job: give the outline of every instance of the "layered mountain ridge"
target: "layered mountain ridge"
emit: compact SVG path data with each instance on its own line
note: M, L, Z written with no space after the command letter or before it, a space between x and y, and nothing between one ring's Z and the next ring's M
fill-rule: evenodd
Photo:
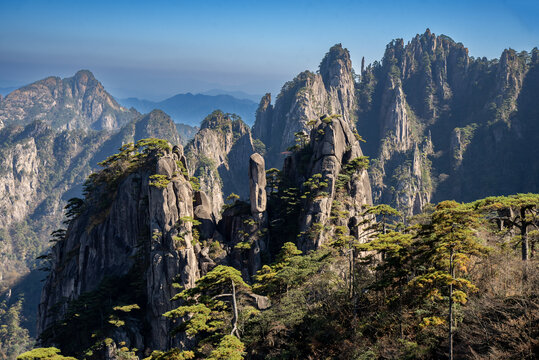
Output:
M430 202L446 199L469 200L492 194L506 194L525 191L537 191L537 163L532 156L537 138L537 111L531 99L537 92L537 66L538 50L518 53L510 49L503 52L499 60L491 60L469 57L467 48L444 35L437 36L428 30L424 33L415 37L406 45L401 38L388 43L383 60L364 67L355 82L348 51L339 44L331 48L324 58L317 73L306 71L284 85L273 106L270 93L261 99L252 136L263 141L267 148L266 160L272 166L279 167L289 147L294 145L296 133L310 131L309 122L324 113L340 115L354 125L354 129L366 140L364 151L371 159L370 175L374 202L391 204L408 216L419 212ZM504 164L512 164L502 169L496 167L497 159L505 159ZM479 186L467 186L477 181Z
M330 242L330 238L338 229L343 236L361 233L360 218L365 206L371 203L370 186L365 166L357 164L362 155L358 140L346 120L337 118L330 120L319 120L304 148L296 149L288 159L280 177L280 192L272 191L273 201L266 203L265 163L261 155L255 153L247 158L244 177L250 203L238 199L226 207L219 219L213 214L212 198L196 188L205 181L194 181L190 162L180 146L173 146L162 140L144 140L122 147L121 152L105 161L105 168L90 178L85 198L73 202L69 209L68 228L61 234L50 254L51 268L42 293L38 322L43 344L55 344L70 352L76 352L82 346L90 346L88 335L99 327L99 335L138 349L167 349L173 346L189 346L190 338L183 334L169 337L174 324L161 315L174 306L170 300L176 291L172 283L177 282L184 288L193 287L195 281L216 265L229 265L239 269L245 279L252 279L263 264L276 255L273 249L280 248L285 241L281 233L283 220L293 225L295 232L288 233L285 237L301 237L304 251L317 249ZM80 319L86 319L94 305L84 294L99 296L104 286L121 288L138 286L138 292L108 295L110 304L135 302L142 311L129 315L124 321L130 326L117 328L91 320L79 331L75 348L67 335ZM221 131L237 137L234 146L250 139L248 128L238 119L232 120L214 112L202 125L202 130ZM290 214L280 212L288 202L286 189L298 192L298 202ZM263 297L252 295L257 307L267 306ZM319 232L310 231L317 224L327 230ZM338 221L330 218L337 210L341 211ZM297 162L304 162L306 154L310 158L303 166ZM321 185L314 190L312 180Z
M26 272L37 255L47 248L48 233L61 226L61 210L67 199L81 194L83 181L97 165L123 145L123 155L110 162L92 178L103 180L77 202L67 227L48 256L50 267L41 300L39 326L45 344L56 344L74 328L60 326L63 320L72 325L88 301L110 290L109 307L136 304L141 308L122 318L129 326L116 326L118 313L104 313L99 320L86 313L89 323L119 346L123 342L143 353L148 349L167 349L173 346L193 346L187 336L169 337L173 324L161 315L178 304L170 301L175 280L187 289L216 265L229 265L239 270L246 282L252 282L257 271L272 260L286 241L294 242L305 254L339 240L362 239L365 208L372 204L389 203L407 217L422 212L429 203L447 199L467 201L490 195L539 191L539 163L535 155L539 136L539 112L535 102L539 91L539 50L520 53L506 49L498 61L469 57L467 48L444 35L437 36L428 30L405 44L401 38L388 44L383 59L368 66L355 76L348 51L340 43L329 49L316 72L306 71L284 85L273 105L269 93L261 99L252 130L237 115L216 111L206 117L192 140L183 149L177 127L168 115L158 109L146 115L120 107L89 72L83 71L68 79L48 78L0 98L0 156L2 160L0 183L2 288L10 288L18 274ZM81 334L77 349L61 344L74 354L86 340ZM164 138L168 143L151 140L135 145L141 138ZM263 306L265 299L253 298L254 304ZM21 254L15 262L12 254Z
M77 129L110 130L118 129L138 114L121 106L106 92L102 84L87 70L81 70L72 77L68 78L50 77L13 91L0 101L0 122L9 123L25 124L37 120L42 120L59 129Z

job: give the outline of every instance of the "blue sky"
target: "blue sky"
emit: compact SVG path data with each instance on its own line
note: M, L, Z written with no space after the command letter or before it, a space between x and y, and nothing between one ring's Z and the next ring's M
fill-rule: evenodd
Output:
M498 57L505 47L527 51L539 45L539 0L446 1L347 1L343 0L323 1L312 0L298 1L134 1L58 1L0 0L0 87L23 85L50 75L70 76L79 69L90 69L110 92L119 97L134 96L157 99L181 92L196 92L217 88L261 94L267 91L276 92L287 81L303 70L315 70L328 48L339 42L350 50L354 66L358 69L362 55L368 63L382 58L386 44L394 38L403 38L405 42L428 27L436 34L445 34L468 47L472 56Z

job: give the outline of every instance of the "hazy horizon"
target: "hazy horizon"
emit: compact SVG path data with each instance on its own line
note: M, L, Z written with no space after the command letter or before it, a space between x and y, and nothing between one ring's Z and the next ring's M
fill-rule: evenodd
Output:
M505 48L529 51L539 44L539 25L535 19L539 12L539 3L532 1L476 1L472 4L462 1L447 3L437 1L396 3L389 1L368 2L362 1L307 1L259 3L232 1L227 3L212 1L201 3L158 1L150 3L121 1L110 4L103 1L92 2L92 6L60 0L40 3L24 1L2 1L0 8L0 88L21 86L49 76L70 77L79 69L89 69L104 85L109 92L118 98L135 97L158 101L178 93L200 93L213 89L260 94L270 92L275 96L283 84L303 70L316 70L321 59L332 45L339 43L350 50L354 68L358 70L363 55L367 64L382 58L387 43L396 38L403 38L405 42L428 28L437 35L444 34L468 47L471 56L497 58Z

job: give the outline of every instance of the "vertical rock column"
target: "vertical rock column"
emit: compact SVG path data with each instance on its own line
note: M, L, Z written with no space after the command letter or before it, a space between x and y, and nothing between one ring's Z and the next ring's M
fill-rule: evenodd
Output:
M265 162L263 157L259 153L255 153L250 156L249 165L250 202L252 217L256 220L255 231L251 231L254 239L249 255L249 271L252 277L261 267L262 265L261 253L267 249L268 238L266 230L267 228L266 203L266 183Z
M255 153L250 156L249 165L249 176L250 194L251 212L253 217L261 219L266 209L266 185L265 162L263 157L259 153Z

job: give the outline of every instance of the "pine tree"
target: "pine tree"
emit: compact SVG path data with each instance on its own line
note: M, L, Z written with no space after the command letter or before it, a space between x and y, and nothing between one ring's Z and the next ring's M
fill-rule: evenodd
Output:
M196 337L200 345L199 352L208 353L207 344L211 352L210 357L217 359L223 358L221 354L235 354L231 359L241 359L243 355L243 345L240 340L240 334L238 326L239 314L242 296L251 292L250 286L244 282L239 271L231 267L219 265L198 280L193 288L183 290L171 300L183 300L185 304L164 314L168 318L181 319L182 323L176 328L175 332L184 331L189 336ZM229 338L233 336L236 340Z
M478 201L474 203L474 207L484 212L490 213L490 217L498 222L501 228L506 227L510 229L514 228L519 229L522 255L522 260L527 261L529 257L529 228L532 226L539 230L539 194L517 194L517 195L494 197L489 197ZM534 246L535 242L532 242L532 257L535 251Z

